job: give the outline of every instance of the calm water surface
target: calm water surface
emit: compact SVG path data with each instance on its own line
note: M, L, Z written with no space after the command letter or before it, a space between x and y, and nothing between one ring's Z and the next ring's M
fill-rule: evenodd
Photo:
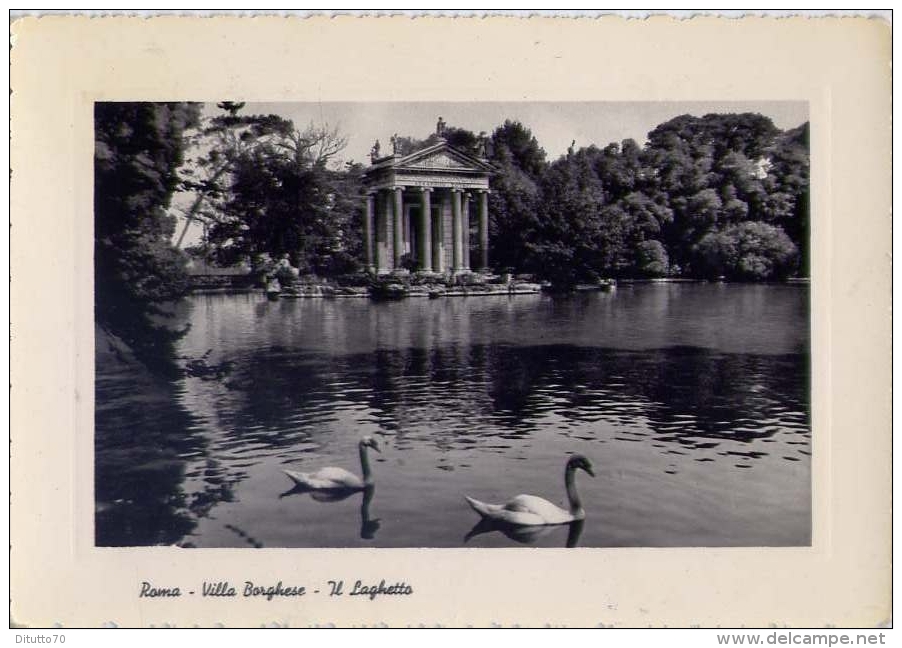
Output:
M808 287L771 285L653 284L621 287L614 293L456 298L375 303L365 300L285 300L272 303L257 295L198 295L183 303L177 320L192 327L178 345L188 376L174 382L155 381L99 353L96 383L96 541L98 545L174 544L198 547L291 547L720 546L805 545L810 543L810 455ZM464 503L463 494L498 503L520 493L538 494L566 507L562 469L569 453L582 453L594 461L596 478L579 472L577 482L588 516L581 528L549 527L528 535L476 527L478 516ZM294 491L282 468L312 470L333 464L360 473L356 444L367 433L381 441L382 455L372 454L375 489L332 502Z

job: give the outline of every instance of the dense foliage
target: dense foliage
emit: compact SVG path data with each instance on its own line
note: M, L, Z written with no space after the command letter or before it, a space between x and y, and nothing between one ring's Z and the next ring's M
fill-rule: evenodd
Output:
M293 123L275 115L239 115L242 105L224 101L219 106L229 114L212 118L199 133L195 147L199 153L193 164L185 169L186 179L184 188L197 193L187 216L201 218L207 225L207 243L213 261L226 266L245 261L256 263L262 258L280 258L285 254L293 266L306 273L327 274L347 272L357 268L360 258L363 191L359 164L340 170L329 168L329 161L346 146L346 141L337 130L310 125L304 130L296 129Z
M537 270L540 265L535 263L535 255L527 255L527 248L539 223L541 201L540 180L547 168L546 155L531 132L520 123L508 120L492 133L487 153L490 161L497 171L491 181L492 191L489 197L490 260L497 269L516 270Z
M198 121L198 105L183 103L155 103L97 102L95 106L94 203L95 221L95 317L98 326L126 342L140 358L151 364L172 356L168 351L177 334L159 323L166 313L162 305L179 297L186 288L185 259L171 244L176 222L166 211L179 180L177 171L183 162L184 144L183 133Z
M493 179L493 262L498 269L509 267L531 270L562 286L603 277L652 277L671 276L749 280L773 280L795 275L807 276L809 187L808 124L783 133L766 117L756 114L713 114L702 117L680 116L652 130L644 148L631 139L600 149L594 146L572 150L550 165L525 127L509 122L495 132L492 160L499 171ZM506 146L510 134L521 146Z

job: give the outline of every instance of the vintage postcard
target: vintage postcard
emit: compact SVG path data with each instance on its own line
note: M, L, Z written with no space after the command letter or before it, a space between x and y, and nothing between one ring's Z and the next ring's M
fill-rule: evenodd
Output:
M890 27L877 19L467 18L419 17L59 18L18 19L12 26L11 620L26 626L442 625L447 626L874 626L890 622Z

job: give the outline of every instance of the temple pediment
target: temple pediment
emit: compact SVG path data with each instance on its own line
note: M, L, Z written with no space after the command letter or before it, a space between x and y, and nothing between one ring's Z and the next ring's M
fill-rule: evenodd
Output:
M416 169L465 169L469 167L461 160L456 158L447 152L442 151L406 164L405 167Z
M388 188L399 186L410 188L425 188L489 189L489 177L493 174L494 169L488 161L451 146L443 139L421 149L405 155L395 154L375 159L372 165L364 173L364 180L370 189Z
M395 161L394 167L415 170L442 170L465 171L480 173L491 171L491 167L484 161L453 148L445 142L440 143L413 153Z
M370 175L382 171L398 170L413 171L447 171L459 173L485 174L493 172L492 166L486 161L452 147L445 140L406 155L391 155L375 160L366 175Z

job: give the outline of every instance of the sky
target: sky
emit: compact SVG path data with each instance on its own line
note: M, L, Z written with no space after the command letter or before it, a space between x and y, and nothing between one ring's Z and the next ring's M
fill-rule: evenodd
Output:
M276 114L292 120L300 130L309 124L337 126L348 139L348 145L339 161L354 161L368 163L370 151L376 139L380 141L383 154L390 152L390 138L394 133L423 139L434 132L439 115L448 125L489 134L507 119L519 121L531 130L552 161L564 153L574 140L576 149L593 144L601 147L632 137L642 146L648 133L661 123L683 114L699 116L710 113L756 112L770 117L778 128L785 130L796 127L808 120L808 102L791 101L743 102L479 102L454 103L450 102L294 103L248 103L243 110L244 114ZM220 113L213 102L204 107L208 114Z

